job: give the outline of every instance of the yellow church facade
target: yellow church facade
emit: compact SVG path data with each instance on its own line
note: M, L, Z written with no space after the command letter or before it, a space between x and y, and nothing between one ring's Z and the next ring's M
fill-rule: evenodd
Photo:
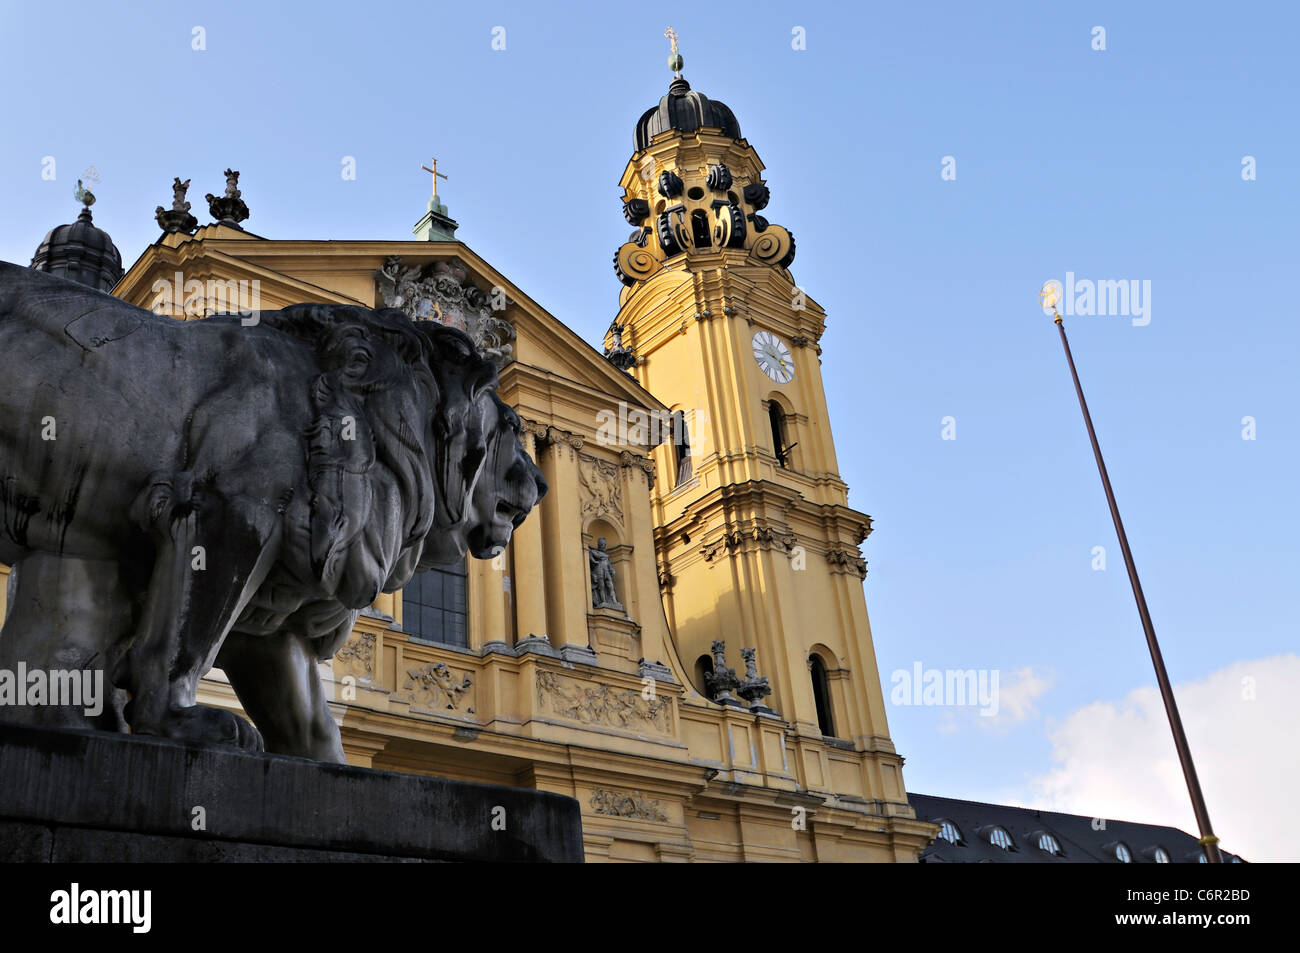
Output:
M112 293L139 306L193 321L216 310L273 309L304 301L402 308L416 318L464 326L500 366L500 395L523 419L525 446L551 487L501 556L420 575L406 591L383 595L359 618L349 642L322 670L351 765L545 789L580 801L587 861L914 861L936 832L907 805L901 757L891 743L863 588L869 517L851 508L838 470L821 375L825 312L793 279L794 237L759 214L769 202L761 162L725 106L694 92L679 74L664 99L637 123L636 148L622 179L625 217L636 229L614 258L623 289L603 351L593 348L461 241L436 194L412 241L303 241L263 239L228 221L163 235L126 272ZM239 710L235 694L216 669L203 682L199 702Z

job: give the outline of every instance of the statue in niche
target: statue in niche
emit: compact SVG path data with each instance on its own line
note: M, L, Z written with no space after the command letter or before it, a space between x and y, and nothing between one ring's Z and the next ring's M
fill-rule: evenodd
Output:
M615 575L605 538L600 536L595 547L589 547L589 562L591 577L593 608L610 608L624 612L624 606L618 601L615 585Z

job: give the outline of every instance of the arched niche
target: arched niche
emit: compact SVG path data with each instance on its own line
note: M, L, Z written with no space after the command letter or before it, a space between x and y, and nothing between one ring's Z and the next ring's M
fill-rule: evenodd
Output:
M706 699L710 698L707 685L707 677L714 672L714 664L712 656L708 654L702 654L695 661L692 672L693 678L693 686L700 695Z
M584 553L604 539L614 573L614 584L618 600L629 619L633 614L632 609L636 602L635 597L633 566L633 546L626 541L625 533L620 523L607 515L589 519L584 527L583 536ZM589 558L585 561L588 603L588 612L596 611L592 597L591 563Z

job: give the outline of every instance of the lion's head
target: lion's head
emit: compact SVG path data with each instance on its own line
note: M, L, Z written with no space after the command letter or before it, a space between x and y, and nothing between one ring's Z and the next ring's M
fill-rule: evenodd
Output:
M522 450L518 416L496 396L496 366L477 354L468 335L433 322L413 322L400 311L328 305L297 305L262 317L314 342L321 373L310 385L317 418L307 434L310 499L310 566L324 590L354 609L367 605L381 592L401 588L416 570L460 559L467 550L480 559L496 556L547 488L540 471Z
M514 528L521 524L533 507L547 492L548 487L540 471L521 448L521 423L513 410L492 393L489 417L494 419L483 468L468 507L465 538L470 552L477 558L493 558L506 548ZM421 563L421 568L448 560L436 558L443 553L430 553Z

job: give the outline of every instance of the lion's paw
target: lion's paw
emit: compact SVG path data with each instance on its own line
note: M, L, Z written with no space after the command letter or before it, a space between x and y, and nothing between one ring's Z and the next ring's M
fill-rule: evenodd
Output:
M229 745L253 752L262 752L264 748L263 738L258 729L247 720L226 710L198 705L186 708L171 709L162 724L153 729L147 727L141 728L133 726L133 732L144 734L153 734L177 740Z

